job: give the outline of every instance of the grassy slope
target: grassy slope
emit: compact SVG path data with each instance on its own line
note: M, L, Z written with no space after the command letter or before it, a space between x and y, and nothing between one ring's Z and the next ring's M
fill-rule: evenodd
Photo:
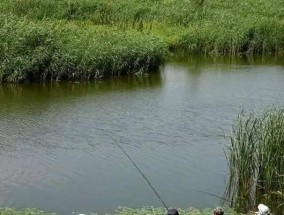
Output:
M284 3L280 0L179 0L87 0L1 0L0 10L2 14L0 18L0 35L1 39L0 48L0 75L3 81L40 80L47 78L96 78L102 76L116 75L133 71L146 71L150 68L158 65L167 54L167 50L174 52L183 52L193 54L205 54L215 55L248 53L253 54L282 54L284 46ZM29 52L25 53L26 48Z

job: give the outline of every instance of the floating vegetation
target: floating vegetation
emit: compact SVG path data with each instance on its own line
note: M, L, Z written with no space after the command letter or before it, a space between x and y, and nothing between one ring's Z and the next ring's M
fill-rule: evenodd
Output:
M140 215L147 215L151 214L156 215L161 215L166 214L166 210L163 208L146 207L142 208L135 209L127 208L119 208L115 214L120 215L135 215L133 214ZM187 209L178 209L180 215L212 215L213 213L213 209L203 209L189 208ZM230 208L225 208L225 214L230 215L240 215L236 211Z
M54 213L47 213L43 211L36 209L29 209L29 208L21 210L18 210L10 208L0 208L0 215L54 215Z
M161 215L166 214L166 212L164 208L145 207L143 208L133 209L129 208L121 207L113 214L118 215ZM0 215L54 215L54 214L41 211L37 209L27 209L19 210L8 208L0 208ZM213 211L213 209L206 209L202 210L193 208L188 208L190 209L179 209L179 213L182 215L212 215ZM226 208L225 210L225 214L230 215L241 215L232 209ZM87 213L87 215L94 215L97 213Z
M252 113L247 115L243 112L239 115L235 125L230 136L230 143L226 152L229 167L230 175L226 196L232 200L232 206L240 210L247 211L254 208L260 202L264 203L272 209L272 213L279 214L284 214L284 127L284 109L272 108L260 114L256 114Z

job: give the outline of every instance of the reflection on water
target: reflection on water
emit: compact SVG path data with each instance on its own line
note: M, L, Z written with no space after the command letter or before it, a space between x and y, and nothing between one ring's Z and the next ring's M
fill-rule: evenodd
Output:
M151 88L155 88L161 86L162 80L160 74L156 73L149 76L139 76L123 77L110 80L92 82L92 83L55 82L40 84L30 84L12 85L8 85L0 86L0 94L1 106L5 107L14 103L16 105L25 105L38 103L39 104L43 102L48 103L57 100L63 101L78 97L87 96L91 94L101 93L99 94L115 91L119 92L124 91L132 91L141 88L146 89Z
M198 192L200 190L222 196L224 191L227 168L223 151L225 141L222 133L229 132L231 125L237 114L242 108L261 110L273 104L282 106L284 102L284 70L280 63L274 60L249 61L221 59L199 59L183 61L173 61L164 65L159 72L146 76L125 77L118 79L89 83L52 83L11 86L0 86L0 202L1 206L11 206L19 208L34 207L62 214L69 214L73 211L78 212L112 212L117 206L140 207L146 205L161 206L159 201L145 182L113 142L113 138L120 142L145 173L168 205L179 207L212 207L220 202L217 198Z

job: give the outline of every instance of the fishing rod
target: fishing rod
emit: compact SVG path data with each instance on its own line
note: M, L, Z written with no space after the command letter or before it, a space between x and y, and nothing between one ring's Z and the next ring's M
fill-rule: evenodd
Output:
M178 215L178 211L175 209L169 209L166 204L162 199L158 192L157 191L153 186L150 181L149 181L145 175L130 156L118 142L111 136L111 138L113 141L121 150L127 157L138 171L148 184L151 188L155 194L167 210L168 212L168 214L173 214ZM193 189L194 191L211 196L227 202L229 202L231 203L232 201L214 194L200 190L196 189Z
M116 140L112 138L113 140L116 144L121 150L128 158L135 167L146 181L153 191L164 206L167 210L168 212L169 210L169 209L165 203L162 199L158 192L156 190L151 183L147 178L145 175L135 163L133 160L123 148Z

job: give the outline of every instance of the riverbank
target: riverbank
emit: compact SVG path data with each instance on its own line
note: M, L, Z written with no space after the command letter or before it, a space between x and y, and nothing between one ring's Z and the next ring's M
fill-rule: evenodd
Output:
M138 209L124 208L120 208L113 214L116 215L134 215L132 214L139 215L150 215L148 214L158 215L156 214L162 215L166 213L165 209L163 208L158 208L147 207ZM0 215L54 215L54 213L49 213L36 209L27 209L19 210L8 208L0 208ZM179 213L183 215L212 215L213 209L206 209L202 210L193 208L189 208L187 209L179 209ZM240 215L242 214L238 213L232 209L228 208L224 211L226 215ZM91 215L97 214L95 213L87 213Z
M197 0L190 0L172 1L168 0L146 1L135 1L71 0L52 1L36 0L5 0L1 3L0 32L0 38L2 42L0 46L0 82L42 81L47 80L79 80L89 80L138 72L143 73L158 67L166 57L171 56L177 53L205 55L238 55L242 54L281 55L284 49L284 22L282 1L276 0L272 2L251 0L227 1L215 0L211 1Z
M134 30L129 30L126 32L115 27L94 26L87 22L53 21L32 21L25 18L21 18L11 15L2 15L0 18L0 23L6 23L1 28L0 38L2 42L0 62L1 61L0 73L2 82L18 82L26 80L32 81L49 80L85 80L98 79L104 77L117 76L130 73L147 71L156 67L160 64L165 53L165 44L158 38L151 35L142 34Z

